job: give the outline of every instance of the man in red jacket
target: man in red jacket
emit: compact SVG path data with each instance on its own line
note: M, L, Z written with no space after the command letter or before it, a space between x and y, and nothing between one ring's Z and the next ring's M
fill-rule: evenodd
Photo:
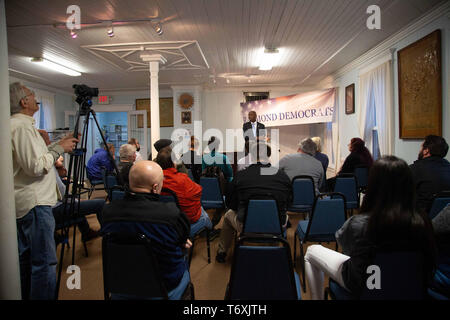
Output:
M163 170L164 175L163 188L172 190L177 196L181 211L186 215L191 225L190 237L192 237L200 230L205 227L212 230L212 224L208 215L201 206L201 201L202 187L190 179L187 174L178 172L175 167L171 157L171 152L162 151L158 153L158 157L154 160L160 165Z

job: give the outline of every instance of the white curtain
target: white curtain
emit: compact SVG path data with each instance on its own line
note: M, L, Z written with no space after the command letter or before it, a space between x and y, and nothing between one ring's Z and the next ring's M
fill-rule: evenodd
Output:
M388 61L376 68L360 76L360 98L359 127L360 135L365 142L367 147L372 151L373 137L373 130L377 128L379 147L381 155L389 155L393 153L394 137L393 122L394 116L392 98L392 84L391 61Z

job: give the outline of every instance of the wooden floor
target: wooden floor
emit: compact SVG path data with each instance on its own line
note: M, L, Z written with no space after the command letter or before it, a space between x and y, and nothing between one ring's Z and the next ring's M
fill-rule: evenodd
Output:
M83 247L80 239L80 235L77 230L75 256L75 265L79 266L81 271L81 289L68 290L66 282L70 274L66 273L67 267L72 264L72 249L65 251L61 284L59 295L59 300L100 300L104 299L103 288L102 261L101 246L101 238L97 238L92 240L87 243L88 253L88 257L85 256ZM196 300L223 300L227 284L229 280L231 264L231 255L230 253L226 263L222 264L215 262L215 256L217 251L218 237L211 242L211 263L208 265L207 258L206 241L204 237L197 239L190 269L192 282L195 289L195 296ZM293 226L288 230L287 237L293 251L294 232L298 221L303 218L303 214L290 214L290 220ZM87 217L90 227L94 229L99 229L100 227L95 215L91 215ZM92 198L104 198L105 194L103 191L96 191ZM302 292L302 300L310 300L308 288L306 294ZM299 264L299 250L297 256L297 271L300 275ZM325 245L333 250L335 244ZM58 260L61 246L58 246ZM328 284L328 279L324 282Z

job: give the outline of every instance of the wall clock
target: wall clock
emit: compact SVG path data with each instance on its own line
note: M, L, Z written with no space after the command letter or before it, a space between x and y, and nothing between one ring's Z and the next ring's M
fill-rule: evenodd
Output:
M183 93L179 98L178 104L179 102L179 104L182 108L187 109L191 108L194 102L194 98L190 94L186 93Z

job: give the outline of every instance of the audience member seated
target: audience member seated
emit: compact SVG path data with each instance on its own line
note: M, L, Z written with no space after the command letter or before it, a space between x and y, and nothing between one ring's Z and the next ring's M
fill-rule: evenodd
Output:
M250 166L253 162L251 157L251 153L249 152L249 148L250 144L249 140L246 140L245 143L245 156L242 158L238 160L238 166L237 170L240 171L245 169Z
M131 168L135 162L137 158L135 146L134 146L130 144L125 144L120 147L119 151L120 161L118 167L120 177L121 175L121 180L124 186L128 186L129 184L129 172Z
M133 145L135 147L136 153L136 157L135 162L137 162L143 160L144 160L140 152L140 146L139 141L135 138L131 138L128 142L128 144Z
M227 253L232 243L235 233L241 233L243 226L243 221L248 201L253 196L264 196L271 194L277 202L284 229L287 223L287 217L286 210L292 191L291 182L289 178L283 171L271 166L268 160L272 149L263 143L253 144L250 150L254 159L258 162L250 166L245 170L237 172L230 186L226 200L229 209L223 217L223 223L219 241L216 259L220 264L225 262ZM260 152L257 152L258 148Z
M314 158L316 151L316 144L309 138L302 140L299 144L298 153L292 154L287 155L280 160L279 164L279 168L285 172L291 180L297 176L304 175L313 177L316 193L319 194L319 188L322 184L324 179L324 173L322 165L320 161Z
M103 216L102 234L111 233L142 233L151 240L163 281L168 291L174 289L180 282L188 266L184 248L188 248L192 245L188 239L190 231L190 225L186 216L172 203L159 202L159 195L162 189L164 176L161 167L153 161L139 161L131 168L129 176L130 190L126 192L124 199L115 201L105 205L102 216Z
M365 143L362 139L358 138L353 138L348 146L349 152L350 150L350 155L346 158L338 174L350 173L350 174L354 173L356 167L361 166L365 166L369 168L369 170L373 163L373 159L371 154L369 150L365 147Z
M158 153L156 160L163 170L164 176L163 187L172 190L177 196L181 211L186 215L191 225L190 237L194 237L197 232L205 227L212 230L212 224L208 215L203 209L201 205L201 201L202 187L190 179L186 174L178 172L175 168L172 160L171 153L167 151L163 151Z
M351 217L336 234L337 242L342 249L343 254L319 245L309 246L305 258L305 268L306 276L311 292L311 296L313 300L323 299L324 281L324 273L357 297L361 295L369 274L366 273L367 267L373 263L375 249L408 250L418 251L424 253L424 279L431 280L435 264L436 250L431 228L425 219L414 210L414 188L412 174L406 162L393 156L389 156L377 160L370 171L368 189L361 208L361 214Z
M437 269L431 287L434 290L450 298L450 205L449 205L441 211L432 221L433 228L439 253Z
M158 153L160 152L164 152L166 151L172 153L172 149L173 141L169 139L160 139L154 143L154 147ZM174 159L174 161L176 170L182 173L188 174L187 168L185 166L181 160L177 158ZM150 154L149 159L150 161L151 157L151 155ZM156 158L152 160L156 162ZM174 157L176 157L175 153Z
M216 151L219 149L220 144L220 140L216 137L212 136L208 142L208 147L211 153L203 155L202 164L202 172L204 172L207 167L214 166L220 168L227 182L231 182L233 178L233 171L229 160L227 156Z
M421 147L418 159L410 166L413 174L417 197L416 200L416 209L421 210L427 213L430 211L435 193L436 194L443 191L450 191L450 163L445 158L450 148L444 138L431 135L426 137Z
M326 179L326 176L329 163L329 159L327 155L322 153L321 142L321 138L319 137L314 137L310 139L316 144L316 152L314 156L315 158L321 162L324 170L324 179Z
M108 143L106 147L100 148L95 150L93 156L89 160L86 167L87 171L87 175L90 181L97 180L103 180L102 173L102 166L106 169L107 172L114 172L114 164L111 160L107 150L111 153L114 161L115 157L115 148L113 144Z
M181 159L184 164L186 168L191 170L193 177L195 182L199 183L200 175L201 177L202 167L202 158L201 154L198 153L198 148L199 144L197 139L193 136L191 136L190 141L190 150L182 155Z

